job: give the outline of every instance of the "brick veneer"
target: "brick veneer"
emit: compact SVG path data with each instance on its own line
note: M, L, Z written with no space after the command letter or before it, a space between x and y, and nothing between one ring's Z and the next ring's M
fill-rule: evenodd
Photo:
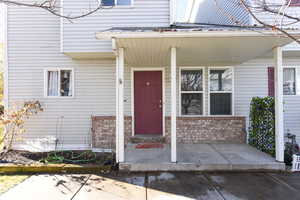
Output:
M93 116L92 119L92 144L94 148L113 149L115 148L115 140L116 142L115 135L116 137L115 130L115 117L113 116ZM124 124L125 136L125 143L126 145L129 141L129 140L132 135L132 118L130 117L125 117L124 121L125 125Z
M186 144L209 143L246 143L246 136L245 117L177 117L177 142L180 143ZM166 137L167 143L170 143L170 133L171 121L170 117L166 117L165 128L166 126Z
M207 143L246 143L245 117L233 117L177 117L177 142L186 144ZM92 119L92 142L94 148L99 148L110 149L115 148L115 116L93 116ZM125 144L128 143L132 134L132 117L125 117ZM166 142L170 144L170 132L171 122L170 117L165 117L165 130Z

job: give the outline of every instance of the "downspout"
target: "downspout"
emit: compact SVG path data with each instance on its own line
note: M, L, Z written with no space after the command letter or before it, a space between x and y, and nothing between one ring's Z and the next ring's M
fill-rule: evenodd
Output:
M170 18L169 16L170 20L169 18L170 22L170 25L174 25L176 22L176 6L177 0L170 0L170 6L169 4L170 10L169 8L170 12L169 11Z
M3 16L2 21L3 19L3 28L4 26L3 34L3 38L0 39L3 41L3 53L4 51L3 60L3 65L4 85L4 106L5 110L8 109L9 105L9 89L8 85L9 81L8 80L9 76L8 59L8 6L4 4L2 4Z

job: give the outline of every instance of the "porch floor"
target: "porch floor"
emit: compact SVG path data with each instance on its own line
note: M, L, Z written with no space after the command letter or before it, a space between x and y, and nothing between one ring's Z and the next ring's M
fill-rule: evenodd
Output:
M276 162L274 158L246 144L177 144L177 155L178 163L171 163L170 156L171 158L171 150L170 145L164 144L164 148L142 149L135 149L136 144L127 144L125 151L125 162L119 165L120 170L129 171L255 171L278 170L285 170L285 164L283 163Z

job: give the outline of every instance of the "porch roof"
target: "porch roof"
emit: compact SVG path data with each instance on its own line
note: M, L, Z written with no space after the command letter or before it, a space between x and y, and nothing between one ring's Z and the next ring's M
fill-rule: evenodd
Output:
M273 48L291 43L292 39L271 30L263 28L242 29L238 27L201 26L195 26L191 27L185 26L180 27L165 27L151 28L147 27L115 28L100 32L95 35L99 39L113 39L113 48L125 48L125 63L134 66L155 66L170 65L170 47L177 47L177 61L178 65L192 66L207 65L232 65L239 64L252 59L266 55L271 52ZM296 30L291 30L291 34L298 37L300 32Z

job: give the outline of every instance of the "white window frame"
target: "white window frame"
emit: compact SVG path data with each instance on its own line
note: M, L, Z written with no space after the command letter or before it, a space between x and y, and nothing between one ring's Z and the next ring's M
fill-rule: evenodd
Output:
M179 110L180 116L186 117L190 117L205 116L206 111L205 106L206 95L205 78L205 67L179 67L179 103ZM202 104L202 115L183 115L182 113L181 96L183 94L193 94L191 93L202 94L202 99L203 97ZM184 71L190 71L195 70L202 70L202 84L203 90L201 91L182 91L181 88L181 72Z
M297 75L300 71L300 67L296 66L283 66L284 70L286 68L295 69L295 94L293 95L288 95L283 93L283 96L287 97L300 96L300 92L298 94L298 91L297 91L300 86L298 82L299 81L300 83L300 80L297 80ZM284 77L284 72L282 72L282 73ZM299 90L300 91L300 87Z
M235 115L234 102L234 86L235 88L234 79L235 75L234 74L234 67L228 66L226 67L208 67L208 75L207 73L208 81L208 88L207 86L208 94L208 115L211 116L215 116L213 117L220 116L233 116ZM230 91L210 91L210 71L213 70L223 70L230 69L232 73L232 90ZM210 94L212 94L213 93L220 93L222 94L231 93L231 115L211 115L210 106Z
M130 0L130 5L119 5L117 4L118 0L114 0L114 4L116 5L112 6L104 6L107 7L117 7L124 8L133 7L134 3L134 0ZM101 0L101 4L102 2L102 0Z
M74 69L72 68L47 68L45 69L44 70L44 97L47 98L74 98L75 90L75 82ZM61 86L60 81L61 71L63 71L64 70L70 70L72 78L71 77L72 95L70 96L60 96L60 92ZM59 96L48 96L48 72L51 71L58 71L58 84L59 82L58 88L58 92Z

